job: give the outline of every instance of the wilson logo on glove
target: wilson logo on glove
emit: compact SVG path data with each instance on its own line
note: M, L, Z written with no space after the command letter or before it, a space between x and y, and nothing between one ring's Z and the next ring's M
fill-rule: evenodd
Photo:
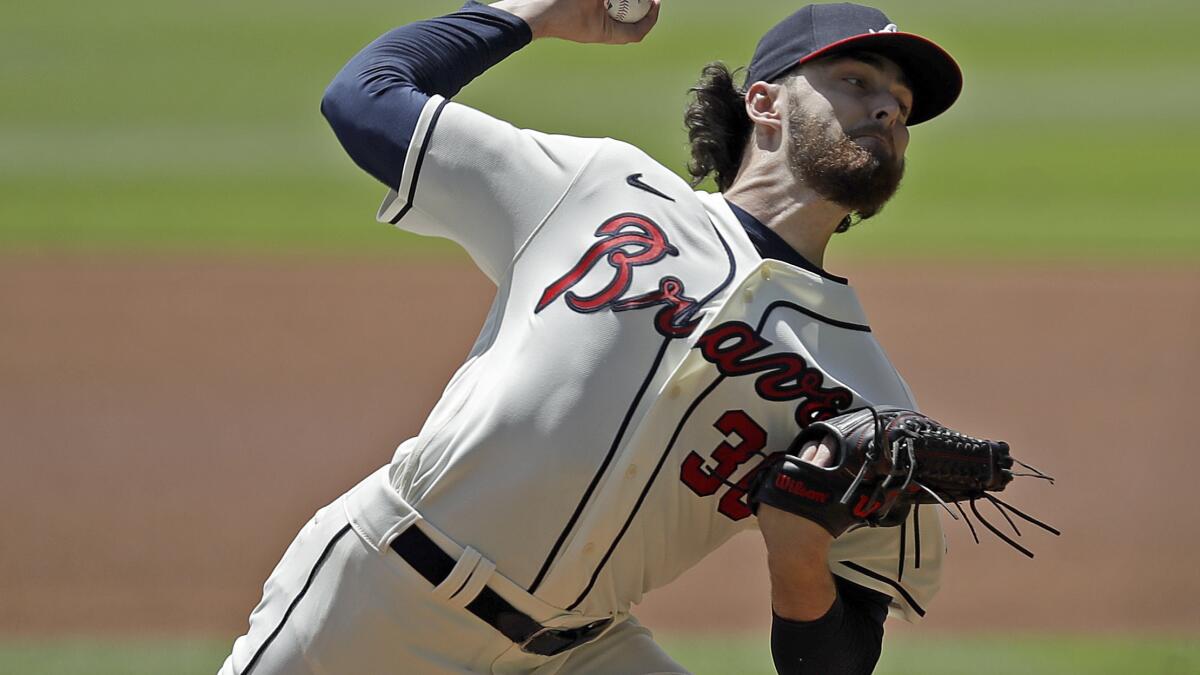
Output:
M903 573L905 531L911 519L915 541L919 541L919 519L915 504L938 504L956 521L960 518L947 506L953 503L978 543L977 532L959 502L968 502L971 512L993 534L1031 558L1034 554L988 522L975 505L980 498L991 503L1020 537L1013 515L1058 536L1059 531L1000 500L994 494L1004 490L1017 475L1053 481L1051 477L1013 458L1006 443L968 437L914 411L888 407L866 408L812 424L802 430L786 452L769 455L747 490L752 510L762 503L804 517L822 526L835 537L858 527L901 527L900 577ZM833 448L834 463L826 468L799 459L800 450L810 441L826 442ZM814 492L841 496L833 500L813 499ZM1027 472L1014 472L1014 465L1025 468ZM919 567L919 544L916 552Z
M796 480L785 474L780 473L776 476L775 483L778 488L788 493L798 497L823 504L827 502L830 496L829 493L811 489L805 486L802 481Z

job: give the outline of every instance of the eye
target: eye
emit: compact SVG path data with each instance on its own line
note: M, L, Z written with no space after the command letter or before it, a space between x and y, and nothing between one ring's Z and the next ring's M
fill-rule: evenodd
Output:
M847 77L842 80L854 86L861 88L865 87L865 82L862 78L854 77Z

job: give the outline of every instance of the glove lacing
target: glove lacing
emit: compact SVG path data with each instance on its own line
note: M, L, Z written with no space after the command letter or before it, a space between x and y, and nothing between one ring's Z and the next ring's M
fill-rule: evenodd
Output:
M925 440L925 449L936 448L923 459L921 470L925 474L971 485L978 494L969 499L969 508L979 521L996 536L1029 558L1033 558L1034 554L990 523L979 510L976 503L980 497L989 501L1008 523L1018 538L1022 536L1010 513L1056 536L1062 535L1059 530L1023 512L982 489L983 481L990 477L991 464L978 463L978 471L972 471L972 464L962 461L966 457L977 454L988 457L988 444L949 429L928 428L912 419L896 430L902 437L893 442L889 450L893 472L878 485L876 494L882 494L902 474L904 479L901 491L913 485L933 497L955 521L959 520L943 498L930 488L914 478L917 467L916 449L913 440ZM875 433L863 464L842 501L846 505L865 476L869 465L878 460L887 430L880 413L874 406L867 406L872 415ZM1025 468L1027 472L1002 471L1013 477L1030 477L1054 483L1054 479L1032 466L1010 457L1015 464ZM902 580L906 561L907 517L900 525L900 547L897 580ZM919 503L913 506L915 568L920 569ZM980 541L974 523L956 500L954 504L978 545ZM936 459L939 446L945 449L946 460L939 469ZM889 504L879 517L884 518L894 504ZM872 528L878 525L874 522L867 522Z
M1029 558L1033 558L1034 554L991 524L979 511L976 503L980 497L986 499L1003 516L1018 538L1023 535L1009 513L1056 536L1061 536L1061 531L1027 514L983 490L981 482L990 476L990 465L986 476L971 471L970 466L962 461L963 455L974 454L988 455L987 443L945 428L928 428L911 419L895 431L902 436L887 449L881 448L881 439L886 439L888 428L879 411L873 406L866 406L871 414L875 432L872 441L866 449L862 465L839 502L848 506L871 466L876 466L883 452L889 452L891 471L876 487L872 498L879 499L899 480L904 480L895 494L901 494L912 485L931 496L955 521L960 520L946 501L932 489L915 479L918 461L915 440L933 441L946 447L947 460L942 470L924 468L937 460L922 459L922 473L974 485L979 494L969 499L969 508L979 521L997 537ZM913 504L912 515L913 525L914 569L921 568L920 504ZM768 454L760 450L752 454L764 458L743 480L753 481L754 475L785 459L788 453L780 452ZM1014 463L1028 472L1001 471L1012 477L1029 477L1055 483L1053 478L1030 465L1010 457ZM906 560L908 517L900 522L900 538L897 581L902 581ZM967 525L976 544L981 543L975 527L965 510L955 500L954 505ZM885 518L897 502L893 499L887 502L878 515L867 521L869 527L878 527L878 520ZM745 492L746 487L716 475L723 485Z

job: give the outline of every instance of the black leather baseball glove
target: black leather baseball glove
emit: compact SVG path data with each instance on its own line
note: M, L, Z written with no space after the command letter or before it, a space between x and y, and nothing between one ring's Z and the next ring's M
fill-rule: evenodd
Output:
M974 503L981 498L991 502L1020 536L1010 513L1058 535L1058 531L999 500L994 494L1003 491L1016 475L1053 480L1048 476L1012 458L1008 444L966 436L914 411L891 407L861 409L823 422L814 423L802 431L786 452L771 455L758 472L749 490L749 501L754 511L762 503L809 519L821 525L835 537L860 526L889 527L904 524L914 504L940 504L957 521L948 504L954 504L978 542L974 527L959 503L968 502L973 513L992 532L1028 556L1033 554L991 525L980 513ZM833 462L826 468L801 460L799 454L806 443L832 437ZM1029 473L1014 473L1014 466L1024 467Z

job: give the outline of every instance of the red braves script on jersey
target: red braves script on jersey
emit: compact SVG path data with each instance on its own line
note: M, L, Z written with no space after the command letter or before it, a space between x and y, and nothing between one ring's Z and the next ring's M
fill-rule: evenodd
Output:
M673 276L665 276L659 281L657 290L629 298L624 298L633 281L633 268L653 264L668 255L678 256L680 251L668 242L666 233L655 223L643 215L627 213L609 219L597 229L596 234L601 240L592 246L569 272L548 287L539 300L534 312L540 312L565 293L567 305L577 312L592 312L608 309L618 312L665 305L656 315L655 324L660 333L669 337L684 337L692 333L699 321L679 321L696 307L696 299L684 295L684 282ZM606 286L589 296L582 298L571 291L603 259L613 268L613 277Z
M801 355L794 353L779 353L751 358L774 345L757 333L752 326L740 321L729 321L705 332L696 344L706 360L716 365L723 376L734 376L761 373L755 382L755 392L767 401L781 401L806 400L796 409L795 418L801 429L814 422L832 418L850 406L854 396L845 388L839 386L824 388L825 377L819 369L810 366Z

